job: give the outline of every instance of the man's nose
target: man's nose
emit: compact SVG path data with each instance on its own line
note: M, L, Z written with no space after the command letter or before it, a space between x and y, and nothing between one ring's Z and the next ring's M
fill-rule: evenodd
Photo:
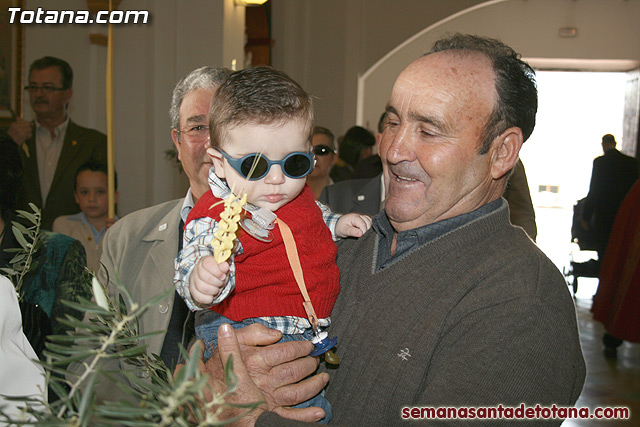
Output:
M382 145L387 145L386 156L388 162L393 163L398 163L402 161L411 161L415 159L415 156L411 147L412 138L411 140L410 130L406 126L402 126L398 131L392 134L391 133L383 135Z

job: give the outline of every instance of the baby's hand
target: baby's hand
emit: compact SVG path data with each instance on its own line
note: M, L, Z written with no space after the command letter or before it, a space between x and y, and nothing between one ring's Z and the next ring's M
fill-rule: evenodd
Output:
M203 305L210 305L219 294L229 279L229 265L226 261L219 264L215 261L214 256L205 256L197 263L190 277L189 287L192 299L197 303Z
M360 237L372 226L372 221L371 216L354 213L350 213L342 216L338 221L336 228L336 235L341 238L350 237Z

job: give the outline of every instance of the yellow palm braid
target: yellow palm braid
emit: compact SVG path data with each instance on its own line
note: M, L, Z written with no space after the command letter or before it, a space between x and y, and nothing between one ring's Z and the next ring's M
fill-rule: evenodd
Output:
M224 201L225 208L220 216L220 220L217 231L214 234L214 239L211 244L214 250L214 258L218 264L227 260L231 255L233 248L241 212L246 203L246 193L240 199L232 192Z

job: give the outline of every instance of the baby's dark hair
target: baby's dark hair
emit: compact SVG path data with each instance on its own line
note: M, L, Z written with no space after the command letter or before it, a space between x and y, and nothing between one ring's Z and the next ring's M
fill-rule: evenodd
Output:
M108 176L108 165L104 162L91 158L80 166L77 170L75 175L74 182L74 191L78 190L77 189L77 180L78 176L81 172L86 171L101 172ZM117 174L114 173L115 191L118 187Z
M237 126L248 123L259 124L280 124L288 121L300 119L304 121L309 140L311 140L314 120L314 114L311 96L303 90L300 85L283 72L264 66L258 66L237 71L231 74L219 87L212 101L209 117L209 121L211 146L218 149L226 139L227 132Z

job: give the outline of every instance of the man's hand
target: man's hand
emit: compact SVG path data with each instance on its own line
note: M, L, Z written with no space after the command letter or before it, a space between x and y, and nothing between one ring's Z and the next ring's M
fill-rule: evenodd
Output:
M341 238L350 237L360 237L372 226L372 220L370 216L356 213L344 214L338 221L336 227L336 235Z
M11 123L6 133L20 146L27 140L32 137L33 133L33 122L22 120L24 119L18 117L16 121Z
M247 376L242 366L238 367L238 363L234 357L233 362L234 373L238 376L238 385L235 392L225 399L226 403L249 403L262 402L263 400L259 390L253 384L250 379L246 380ZM217 420L228 420L232 418L241 417L233 426L250 426L254 425L257 418L265 409L263 404L245 416L246 408L238 408L231 406L226 406L221 413L217 414ZM225 393L227 386L224 381L224 373L222 376L216 375L210 375L208 382L208 386L203 389L204 398L206 402L211 402L215 397ZM204 374L210 374L202 360L204 345L202 341L197 341L191 348L189 354L192 358L194 352L198 353L197 360L199 371ZM185 366L182 364L178 364L174 372L174 379ZM219 410L215 406L213 410ZM239 365L242 365L241 360Z
M255 324L235 331L228 324L223 324L218 331L218 346L214 354L205 364L205 372L209 374L212 381L221 381L224 377L224 365L232 354L234 371L238 378L238 388L230 401L236 403L250 403L262 400L266 403L243 419L241 425L253 425L260 414L265 411L273 411L285 418L309 422L318 421L324 417L324 411L318 407L302 408L291 408L287 407L308 400L319 393L329 380L328 374L324 373L308 377L317 369L318 359L308 356L314 346L309 341L293 341L275 344L281 337L281 333L259 324Z
M189 279L189 289L192 297L195 302L202 305L210 305L221 292L229 278L229 264L225 262L218 264L215 260L213 256L205 256L197 263Z

